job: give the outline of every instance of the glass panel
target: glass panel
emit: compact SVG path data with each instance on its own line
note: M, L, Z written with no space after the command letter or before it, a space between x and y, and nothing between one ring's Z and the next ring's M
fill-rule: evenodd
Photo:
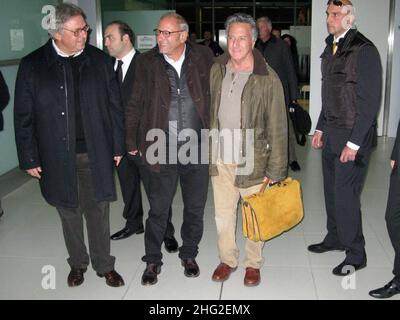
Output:
M0 0L0 39L2 44L0 47L0 60L6 60L19 59L41 46L49 39L48 32L44 29L45 23L42 27L42 22L49 13L46 7L50 5L54 6L58 4L59 0L15 0L11 1L5 0Z

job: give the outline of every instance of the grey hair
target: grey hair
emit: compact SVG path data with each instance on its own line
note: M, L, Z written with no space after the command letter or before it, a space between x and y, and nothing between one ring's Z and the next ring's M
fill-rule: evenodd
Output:
M268 24L272 25L272 22L270 18L266 16L265 16L258 18L256 21L257 24L263 22L267 23Z
M159 21L163 20L165 18L172 18L176 19L179 24L181 30L188 32L189 32L189 27L187 22L184 17L174 12L168 12L160 17Z
M55 33L59 32L60 33L61 33L64 25L69 19L75 16L82 16L85 21L86 21L86 16L83 10L79 7L73 4L69 3L63 3L56 6L55 17L55 24L49 24L50 26L52 25L56 26L53 28L49 27L48 31L51 37L53 38ZM50 17L50 19L54 19L54 17Z
M257 40L258 36L258 32L255 21L252 16L249 15L245 13L235 13L227 18L225 25L226 32L229 33L229 29L231 24L236 23L245 23L250 25L252 30L252 37L254 41Z

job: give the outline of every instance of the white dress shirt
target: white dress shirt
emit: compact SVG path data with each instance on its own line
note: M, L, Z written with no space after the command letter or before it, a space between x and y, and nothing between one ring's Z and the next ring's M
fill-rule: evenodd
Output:
M165 59L177 72L179 77L180 77L182 66L185 58L186 44L183 51L183 52L179 59L177 60L176 61L168 57L167 55L163 54L163 55Z
M122 60L123 63L121 67L122 69L122 81L123 81L125 77L130 65L133 58L136 52L134 48L132 48L132 50L121 59L116 59L114 67L115 72L116 70L118 65L118 61L121 60Z
M52 40L52 43L55 50L58 55L62 57L69 57L71 56L76 57L80 55L83 51L83 49L77 52L72 55L66 53L61 50L56 44L54 40Z

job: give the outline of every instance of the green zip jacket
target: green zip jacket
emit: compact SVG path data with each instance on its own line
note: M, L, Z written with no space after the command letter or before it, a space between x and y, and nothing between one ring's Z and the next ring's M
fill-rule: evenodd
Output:
M237 170L235 185L241 188L247 188L262 183L265 176L277 182L287 177L288 157L288 139L287 114L282 85L276 73L265 61L256 48L253 52L254 58L254 69L243 90L241 105L241 114L242 144L240 150L241 155L246 158L245 162L238 165L238 170L245 167L252 168L251 172L244 173L248 170L241 171ZM222 84L226 71L226 65L230 59L229 52L217 57L212 67L210 75L211 93L210 129L219 130L218 112L220 105ZM218 175L216 163L218 156L218 139L210 139L210 175ZM254 152L254 157L249 157L247 152L250 147ZM251 134L251 139L246 139L246 132Z

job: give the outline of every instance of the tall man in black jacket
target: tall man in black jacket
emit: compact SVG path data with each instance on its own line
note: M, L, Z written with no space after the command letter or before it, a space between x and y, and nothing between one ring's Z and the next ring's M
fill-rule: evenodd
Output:
M140 184L141 177L147 191L148 189L148 183L147 171L143 169L137 156L130 156L128 153L127 157L123 157L117 169L122 194L125 206L123 212L123 216L126 220L125 227L111 236L111 240L117 240L124 239L134 234L139 234L144 232L142 198ZM123 105L125 110L129 99L133 91L133 85L136 59L140 52L134 48L134 40L135 36L133 31L128 24L122 21L112 21L106 28L104 37L106 46L109 54L114 58L114 68L121 91ZM178 248L178 244L174 236L174 228L171 220L172 210L170 207L169 218L166 233L164 240L166 250L169 252L176 252Z
M61 219L64 237L69 256L68 261L71 268L67 281L69 287L78 286L83 283L86 270L90 259L93 267L99 277L105 277L107 285L115 287L124 285L123 278L114 270L115 258L110 253L109 202L116 199L114 180L114 166L119 164L124 152L123 121L123 111L117 82L113 72L111 60L104 52L86 43L88 30L85 13L77 6L65 3L56 7L54 28L48 30L52 38L46 44L22 59L19 68L16 83L14 117L16 142L20 167L30 175L39 179L42 194L48 203L56 207ZM85 245L82 214L85 218L89 245L89 256Z
M323 242L309 246L308 250L315 253L319 253L335 250L346 250L346 259L332 270L333 274L341 276L346 275L350 271L358 270L366 266L365 242L362 230L360 197L366 174L371 151L376 144L377 132L376 127L381 98L382 80L382 71L379 54L373 43L352 27L354 19L352 2L346 0L340 1L328 1L327 8L327 27L330 35L326 40L327 45L322 55L322 109L312 141L313 148L323 148L322 155L325 200L327 216L327 234Z

